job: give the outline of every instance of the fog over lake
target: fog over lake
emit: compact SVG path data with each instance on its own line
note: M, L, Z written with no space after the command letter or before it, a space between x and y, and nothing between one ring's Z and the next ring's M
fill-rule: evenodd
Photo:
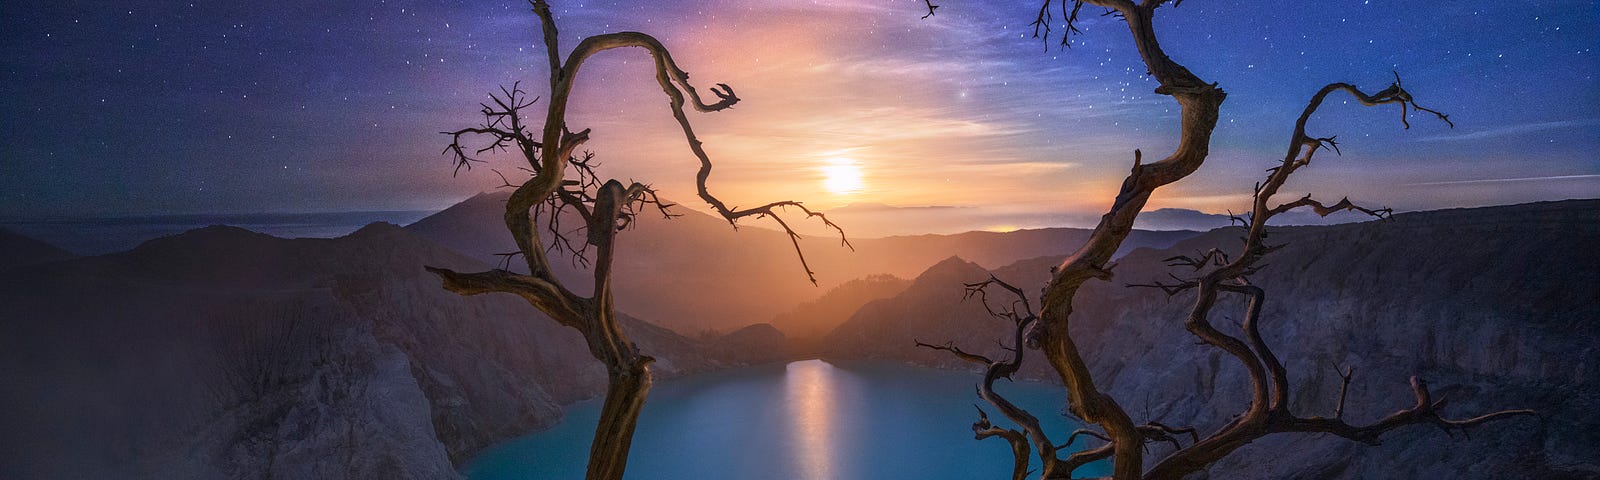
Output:
M948 479L1004 478L1011 473L1011 455L1007 443L1001 439L974 440L970 426L976 419L974 387L980 376L976 373L944 371L878 362L829 363L820 359L745 368L658 382L645 406L633 443L627 477L635 479L767 479L832 480L891 478ZM469 479L582 479L600 401L592 400L570 406L563 422L549 430L514 439L485 451L461 469ZM1042 418L1053 438L1061 438L1076 425L1059 414L1065 393L1058 386L1001 382L996 389ZM1087 475L1106 474L1105 465L1093 465L1078 472ZM985 408L998 425L1009 426L992 408Z

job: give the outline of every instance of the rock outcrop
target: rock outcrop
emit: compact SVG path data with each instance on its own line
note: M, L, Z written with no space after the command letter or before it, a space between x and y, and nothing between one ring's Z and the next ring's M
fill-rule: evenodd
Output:
M605 376L577 336L510 295L458 296L443 290L422 264L473 272L488 266L396 225L374 224L343 238L286 240L231 227L211 227L148 242L130 252L12 266L0 280L0 413L0 478L451 478L458 463L496 441L553 424L567 403L598 394ZM1591 245L1600 235L1600 201L1588 200L1398 215L1390 222L1274 229L1271 241L1287 243L1253 279L1268 291L1263 334L1290 366L1297 412L1330 413L1339 383L1331 364L1356 367L1346 418L1367 422L1411 402L1405 377L1420 374L1452 400L1446 414L1462 415L1515 406L1538 409L1542 415L1489 424L1456 441L1423 426L1399 430L1375 448L1324 436L1280 435L1260 440L1210 469L1214 478L1426 478L1593 478L1599 474L1600 374L1600 253ZM1164 257L1237 244L1237 230L1220 229L1164 249L1135 249L1121 260L1115 283L1091 283L1081 292L1073 327L1099 381L1140 419L1214 429L1246 403L1244 376L1228 356L1196 344L1180 324L1188 299L1122 286L1165 277ZM913 339L996 353L1009 324L990 317L975 300L962 301L963 283L981 281L990 270L948 254L892 297L866 303L826 338L830 356L899 359L936 367L971 368L942 354L913 346ZM660 378L779 359L786 355L784 334L769 324L753 325L719 338L693 339L624 315L624 330L650 355ZM1045 256L995 269L995 274L1031 292L1061 257ZM644 261L634 273L653 280L684 265ZM1021 376L1049 380L1054 376L1035 355ZM694 264L703 247L657 252ZM1236 315L1238 304L1219 306L1218 315Z
M492 295L463 297L443 290L423 264L470 271L489 268L393 225L379 223L338 239L282 239L231 227L210 227L151 241L129 252L12 269L0 283L6 321L0 323L0 376L9 383L0 396L0 436L7 452L0 460L0 478L451 478L456 464L491 443L555 423L564 404L599 394L605 376L576 333L553 322L516 297ZM659 359L654 368L661 379L756 360L745 356L725 361L704 344L627 316L623 327L644 351Z
M1378 448L1324 435L1279 434L1257 441L1209 469L1212 478L1593 478L1600 475L1600 394L1600 258L1592 243L1600 236L1600 201L1588 200L1402 214L1387 222L1272 229L1270 242L1288 245L1265 260L1268 266L1251 279L1267 291L1262 334L1289 367L1296 413L1331 416L1341 383L1332 365L1355 367L1345 418L1368 423L1414 402L1406 378L1418 374L1451 400L1446 415L1464 417L1505 408L1535 408L1541 414L1476 427L1468 438L1452 438L1435 428L1409 427L1391 433ZM1220 229L1161 250L1136 250L1119 261L1114 282L1090 282L1075 302L1073 332L1100 385L1120 401L1137 420L1196 425L1203 432L1215 430L1249 403L1247 378L1231 356L1197 343L1182 324L1193 297L1124 286L1169 278L1163 259L1213 248L1238 249L1237 229ZM909 347L912 337L934 344L952 340L964 348L996 355L1008 325L959 300L961 283L981 281L988 272L951 260L932 269L901 295L867 305L829 337L831 355L888 357L933 366L957 366L953 360ZM999 277L1034 293L1062 257L1045 257L995 270ZM1215 325L1236 333L1242 304L1228 301L1214 310ZM1035 351L1022 376L1055 381ZM1168 447L1152 447L1151 458L1159 459Z

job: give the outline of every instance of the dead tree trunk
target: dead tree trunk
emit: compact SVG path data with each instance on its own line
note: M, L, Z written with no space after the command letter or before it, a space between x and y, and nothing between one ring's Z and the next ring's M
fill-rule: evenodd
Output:
M513 152L521 156L531 177L518 185L501 175L506 187L515 188L505 207L504 224L519 249L506 255L507 264L518 255L526 262L527 275L499 269L471 274L427 266L427 270L441 277L445 289L461 294L510 293L521 297L554 320L581 333L592 356L607 366L607 390L590 452L587 474L588 480L617 480L623 477L635 427L652 384L651 357L642 354L621 328L614 306L611 281L615 234L634 222L640 209L653 207L666 217L673 216L647 184L598 180L591 154L574 156L575 150L589 138L587 129L575 133L567 128L565 114L581 66L588 58L606 50L627 47L643 48L652 56L654 73L693 155L698 159L697 194L731 225L746 217L770 217L787 232L809 280L817 282L799 249L798 236L780 216L780 210L792 207L838 231L845 247L844 232L822 215L795 201L779 201L748 209L729 209L706 187L712 164L687 119L685 103L702 112L720 111L740 101L726 84L710 89L719 101L705 104L664 46L652 36L636 32L619 32L585 37L564 60L560 54L557 28L548 4L543 0L532 0L533 11L539 16L548 60L550 89L545 121L538 137L531 132L521 112L534 104L516 84L501 91L482 106L483 124L446 133L453 140L444 151L453 157L457 171L481 161L472 156L490 152ZM574 260L586 264L591 247L595 253L592 297L574 294L553 275L546 249L571 255ZM575 216L584 224L575 230L560 228L563 215ZM466 147L463 142L479 135L493 140L480 148ZM541 231L551 235L547 242Z
M1168 263L1201 269L1212 268L1201 277L1172 284L1138 285L1160 288L1172 296L1191 289L1197 292L1196 303L1184 324L1198 338L1238 359L1252 380L1252 402L1247 410L1217 432L1201 440L1194 428L1173 428L1152 421L1137 426L1117 400L1099 390L1070 331L1073 297L1089 279L1111 280L1114 265L1110 259L1132 229L1136 217L1156 189L1186 177L1204 162L1225 93L1167 57L1156 37L1152 19L1166 0L1073 0L1044 0L1035 23L1035 35L1048 37L1056 1L1067 26L1062 42L1075 32L1078 13L1085 4L1107 8L1107 14L1123 18L1149 74L1160 83L1154 93L1172 96L1181 108L1181 136L1178 148L1160 161L1144 165L1141 152L1135 149L1133 165L1110 209L1097 224L1088 241L1056 268L1041 298L1041 312L1035 317L1023 291L995 278L968 286L968 297L998 284L1016 296L1023 310L989 308L991 314L1012 320L1016 326L1013 359L997 361L966 353L952 344L920 346L948 351L963 359L988 365L978 395L1023 428L1041 458L1040 478L1070 478L1073 470L1091 461L1112 458L1114 479L1177 479L1207 466L1253 440L1277 432L1326 432L1373 444L1379 435L1398 426L1422 423L1460 429L1507 416L1533 413L1526 410L1507 410L1465 420L1446 420L1437 413L1444 401L1431 401L1424 381L1413 378L1417 404L1369 426L1351 426L1339 418L1297 417L1288 411L1287 371L1259 334L1259 314L1266 294L1247 279L1256 269L1255 261L1279 247L1263 244L1266 222L1274 215L1307 205L1322 215L1341 210L1357 210L1384 218L1389 211L1360 208L1345 200L1328 207L1308 197L1276 206L1269 203L1281 185L1321 147L1336 147L1332 138L1311 138L1304 133L1305 123L1331 92L1346 91L1364 105L1399 104L1404 125L1410 109L1433 114L1448 123L1448 117L1417 105L1398 82L1371 96L1348 84L1332 83L1314 95L1297 122L1286 157L1257 188L1252 212L1244 250L1233 259L1216 250L1199 257L1173 257ZM1075 431L1064 444L1057 445L1044 435L1035 417L1014 407L993 392L992 382L1017 370L1026 347L1040 348L1068 391L1069 412L1100 429ZM1246 296L1245 340L1214 329L1208 319L1220 293ZM1170 442L1177 450L1145 471L1145 443ZM1055 452L1081 436L1103 440L1105 445L1060 458ZM1016 433L1002 436L980 409L980 426L1012 442L1014 452L1019 452ZM1027 455L1017 455L1014 471L1026 471ZM1193 442L1184 448L1173 435L1188 434ZM925 1L930 17L938 6Z
M1488 421L1511 416L1534 414L1532 410L1505 410L1466 420L1447 420L1439 414L1444 401L1433 401L1424 381L1414 376L1411 381L1416 399L1416 406L1393 414L1371 425L1355 426L1342 420L1345 391L1342 387L1335 418L1301 417L1289 410L1291 394L1286 367L1261 336L1261 310L1266 298L1265 291L1250 282L1249 276L1257 271L1259 259L1284 246L1265 243L1267 222L1276 215L1306 206L1322 217L1338 211L1357 211L1385 220L1391 210L1364 208L1345 199L1328 206L1308 196L1276 205L1272 199L1292 174L1310 163L1315 153L1323 148L1337 150L1335 139L1311 137L1304 132L1306 123L1330 93L1345 91L1365 106L1396 104L1402 106L1402 123L1409 128L1406 117L1410 109L1431 114L1449 124L1448 116L1417 105L1396 76L1394 84L1374 94L1368 94L1349 84L1333 83L1315 93L1295 124L1287 154L1281 163L1269 170L1268 178L1256 186L1252 208L1247 217L1235 219L1248 227L1242 251L1232 258L1217 249L1197 256L1177 256L1168 259L1168 264L1204 273L1190 280L1175 276L1176 282L1132 286L1160 288L1170 296L1193 289L1197 300L1186 321L1187 328L1205 342L1228 352L1245 367L1251 379L1252 403L1248 409L1218 431L1188 447L1175 450L1144 474L1146 479L1180 479L1211 464L1247 444L1266 435L1283 432L1326 432L1369 444L1377 444L1379 436L1395 428L1415 424L1432 424L1444 429L1465 429ZM1216 329L1209 322L1209 316L1219 296L1225 294L1242 295L1246 301L1241 340ZM1340 373L1342 385L1348 386L1351 372Z
M1156 93L1172 96L1180 106L1181 135L1177 149L1162 160L1149 164L1142 164L1142 155L1136 151L1134 164L1111 207L1095 228L1089 240L1056 269L1042 299L1039 341L1040 348L1068 390L1069 410L1084 421L1099 425L1110 439L1114 468L1113 477L1122 480L1139 479L1143 462L1143 436L1120 405L1096 386L1083 357L1070 334L1072 301L1080 287L1090 279L1110 279L1112 270L1111 257L1131 231L1136 217L1156 189L1185 177L1197 169L1208 155L1210 139L1226 94L1213 84L1205 82L1167 56L1157 40L1153 25L1154 14L1162 2L1149 0L1136 5L1132 0L1089 0L1074 3L1074 13L1084 3L1108 8L1124 18L1136 47L1151 76L1159 82ZM1045 466L1044 478L1069 477L1071 473L1055 471Z

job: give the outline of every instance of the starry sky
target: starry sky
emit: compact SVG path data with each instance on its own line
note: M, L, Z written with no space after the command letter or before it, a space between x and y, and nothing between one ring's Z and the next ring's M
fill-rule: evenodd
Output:
M535 95L543 95L547 76L535 18L524 1L289 1L279 2L0 2L0 217L439 209L501 182L487 167L453 176L440 131L474 125L478 106L495 87L520 80ZM690 115L717 166L710 186L734 206L790 198L843 213L861 235L1091 224L1109 203L1137 148L1157 159L1176 145L1177 111L1170 98L1154 94L1121 21L1089 8L1069 50L1031 37L1036 1L948 1L929 19L920 0L700 1L557 1L553 2L567 49L585 35L633 29L660 37L699 87L729 83L744 101L729 111ZM1150 205L1219 212L1248 206L1248 190L1283 153L1294 120L1313 91L1334 80L1382 90L1397 71L1422 105L1450 113L1456 128L1416 115L1404 130L1395 107L1362 108L1335 97L1310 123L1309 134L1340 138L1343 156L1322 155L1285 190L1414 210L1600 196L1600 4L1590 1L1456 1L1344 0L1311 2L1193 0L1159 11L1156 25L1169 55L1229 92L1209 159L1199 173L1157 193ZM695 160L684 146L642 49L611 51L584 66L568 124L594 129L590 144L607 176L645 181L692 208ZM828 173L842 164L860 171L860 188L828 189ZM500 157L487 166L511 172L513 159Z

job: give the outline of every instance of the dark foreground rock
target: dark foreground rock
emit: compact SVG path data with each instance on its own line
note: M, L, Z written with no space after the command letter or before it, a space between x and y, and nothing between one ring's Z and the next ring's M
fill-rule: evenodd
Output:
M1328 435L1277 434L1257 441L1209 469L1210 478L1598 478L1600 473L1600 297L1600 201L1588 200L1403 214L1390 221L1320 227L1286 227L1273 230L1269 241L1288 245L1263 261L1269 265L1251 279L1267 291L1262 334L1289 367L1293 410L1302 415L1332 415L1340 382L1333 365L1355 367L1345 418L1368 423L1415 402L1406 379L1415 373L1450 400L1445 415L1462 418L1505 408L1534 408L1541 416L1496 421L1452 438L1434 427L1409 426L1384 437L1382 446L1371 447ZM1169 297L1154 289L1127 288L1123 285L1168 279L1163 258L1213 249L1237 250L1239 230L1220 229L1169 248L1136 250L1119 261L1114 282L1091 282L1078 294L1073 330L1100 386L1122 402L1137 422L1153 420L1214 431L1249 403L1247 377L1232 357L1195 341L1182 325L1193 294ZM1002 356L996 342L1008 333L1006 322L990 319L975 302L959 302L962 282L981 281L988 273L960 260L949 260L929 270L901 296L868 304L829 337L830 356L892 358L931 366L970 368L944 355L911 346L913 338L934 344L952 340L966 349ZM1061 256L1015 263L994 273L1030 292L1037 292ZM1215 325L1236 335L1242 304L1228 301L1214 310ZM1032 352L1024 377L1055 379L1036 352ZM1152 445L1152 462L1172 448Z
M423 264L476 272L487 267L389 224L374 224L344 238L285 240L230 227L212 227L153 241L125 253L13 269L0 284L0 375L7 383L0 396L0 478L452 478L457 464L493 442L551 425L560 419L562 405L600 393L605 374L576 333L554 323L514 296L463 297L444 291ZM654 368L659 379L751 362L753 358L722 359L700 342L626 316L623 329L647 352L659 359Z
M0 270L22 266L54 262L75 258L74 254L48 243L13 232L0 227Z

